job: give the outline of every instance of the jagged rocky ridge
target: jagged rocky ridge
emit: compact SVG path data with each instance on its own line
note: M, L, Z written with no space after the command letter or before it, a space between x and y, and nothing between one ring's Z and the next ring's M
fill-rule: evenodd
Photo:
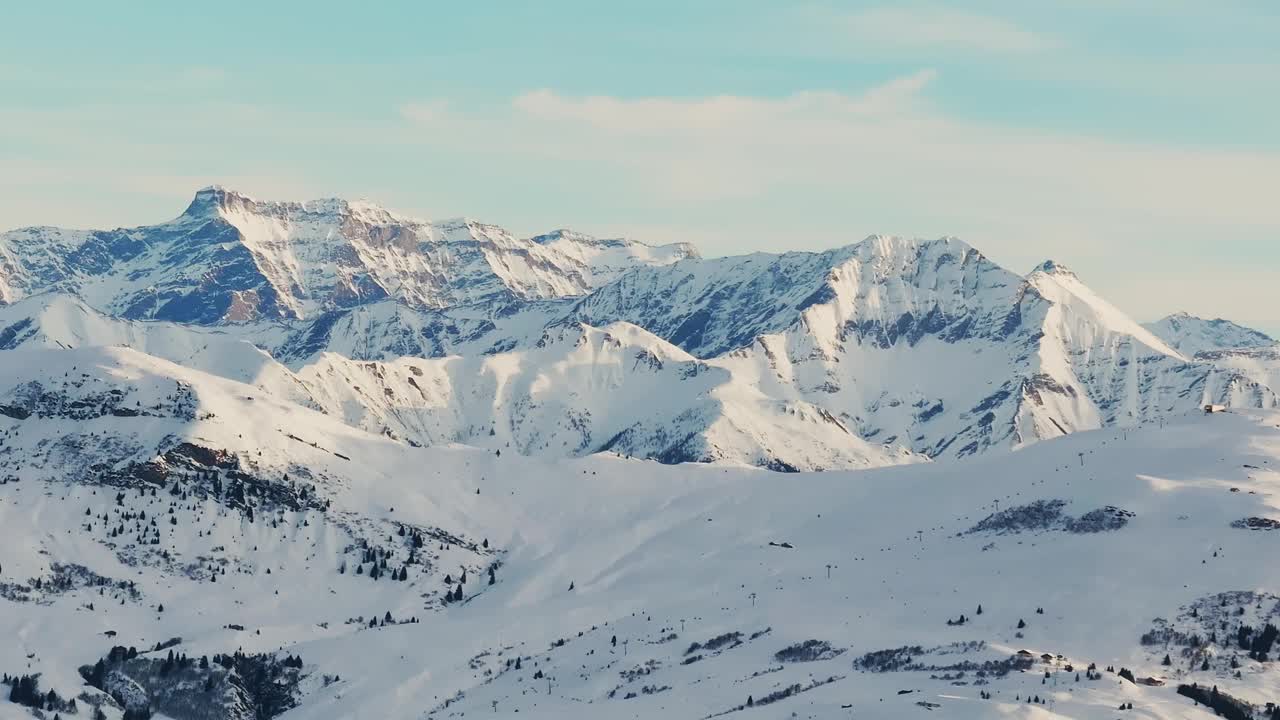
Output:
M98 310L129 319L155 319L203 325L259 320L310 318L324 311L391 299L412 308L437 308L488 300L522 300L583 294L637 264L669 262L695 254L690 245L671 245L657 248L626 240L601 240L566 231L521 240L501 228L465 219L432 223L404 217L370 203L330 199L304 203L259 201L218 186L198 191L188 208L177 219L157 225L107 231L80 231L43 227L14 230L0 237L0 296L9 302L50 289L77 294Z
M1261 332L1221 318L1208 319L1196 317L1184 312L1179 312L1167 316L1155 322L1143 325L1150 331L1163 339L1171 346L1190 357L1221 351L1274 347L1276 340Z

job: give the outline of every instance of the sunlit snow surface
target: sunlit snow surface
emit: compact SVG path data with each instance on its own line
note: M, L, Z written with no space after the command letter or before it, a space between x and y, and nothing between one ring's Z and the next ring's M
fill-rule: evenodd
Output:
M1275 662L1257 663L1234 647L1235 595L1208 672L1174 646L1140 644L1161 618L1191 628L1190 607L1231 591L1258 591L1244 611L1253 623L1275 611L1274 532L1231 527L1243 518L1279 518L1280 414L1265 412L1194 413L1138 428L1084 432L999 457L849 473L795 474L602 457L564 460L464 448L414 449L276 399L253 388L122 349L3 353L0 372L45 388L44 416L4 417L0 562L6 584L51 576L53 564L81 564L101 576L136 582L137 599L85 587L0 602L0 666L8 672L37 672L65 697L80 691L76 666L93 662L115 644L146 646L178 636L187 655L278 650L303 656L310 677L289 717L458 717L482 713L538 717L706 717L794 685L834 680L768 705L738 711L737 717L902 717L935 702L947 717L1017 716L1111 718L1124 702L1146 717L1203 717L1172 689L1179 681L1212 684L1257 704L1278 697ZM273 511L264 501L253 519L215 499L177 501L164 485L155 496L101 485L95 479L182 441L232 452L245 470L283 482L284 473L332 503L327 510ZM405 582L355 576L351 542L361 537L393 547L393 567L407 555L396 523L441 530L465 543L489 540L490 549L428 543L435 559L412 568ZM937 666L1005 659L1023 648L1037 656L1031 669L985 679L939 671L870 672L853 664L869 652L914 645L942 650L914 654ZM99 515L143 510L162 519L157 547L106 536ZM114 387L150 414L71 420L55 416ZM1099 681L1073 680L1090 662L1167 680L1165 687L1137 687L1104 671ZM1007 511L1039 501L1061 500L1060 513L1041 526L1020 525ZM811 662L778 662L774 653L810 638L831 644L827 657ZM1076 526L1089 512L1110 507L1133 514L1120 527L1087 533ZM469 573L466 602L440 606L443 574ZM348 618L382 616L420 621L371 629ZM190 388L192 418L181 416L180 388ZM739 631L711 651L688 648ZM1029 693L1052 701L1032 709L1019 700ZM202 570L214 564L228 571L211 583ZM1227 667L1232 654L1241 659L1240 680ZM487 584L486 568L497 562L495 585Z

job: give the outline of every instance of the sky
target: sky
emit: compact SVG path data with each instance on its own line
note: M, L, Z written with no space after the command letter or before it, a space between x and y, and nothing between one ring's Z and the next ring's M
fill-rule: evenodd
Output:
M932 2L764 2L745 0L470 2L68 2L11 4L0 11L0 228L40 225L107 228L159 222L178 215L196 189L216 182L266 200L360 197L424 218L474 217L527 236L559 227L656 243L690 240L707 256L830 248L877 234L960 238L1019 273L1051 257L1140 321L1177 311L1225 317L1280 335L1280 5L1273 1L1073 0Z

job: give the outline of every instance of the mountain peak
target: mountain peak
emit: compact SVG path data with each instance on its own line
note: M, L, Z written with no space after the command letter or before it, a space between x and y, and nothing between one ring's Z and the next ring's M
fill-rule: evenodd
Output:
M963 255L977 250L973 246L957 237L948 235L932 239L925 239L898 235L880 234L873 234L866 237L862 241L836 250L854 250L861 248L863 252L869 251L881 255L892 255L905 251L909 253L919 251L954 253L958 251Z
M1069 277L1078 279L1078 276L1068 267L1052 259L1047 259L1034 268L1032 273L1041 273L1053 276Z
M529 239L536 244L546 244L560 240L565 239L585 241L591 242L597 239L593 237L567 228L558 228L545 233L534 236Z
M204 219L214 215L226 215L240 212L282 218L287 216L308 215L335 218L347 216L373 224L386 224L400 221L409 222L410 218L404 218L373 202L365 199L348 200L340 197L328 197L301 202L283 201L263 201L216 183L198 189L182 217Z
M254 203L253 199L241 193L218 184L212 184L198 189L182 216L186 217L205 218L232 207L242 206Z
M1181 311L1169 315L1155 322L1143 326L1172 346L1190 356L1205 352L1272 346L1277 341L1263 332L1220 318L1204 318Z
M566 228L560 228L531 237L529 241L542 246L557 246L581 245L596 248L629 248L642 252L664 252L670 255L672 260L700 258L701 256L694 245L686 242L677 242L660 245L656 245L626 237L602 238Z

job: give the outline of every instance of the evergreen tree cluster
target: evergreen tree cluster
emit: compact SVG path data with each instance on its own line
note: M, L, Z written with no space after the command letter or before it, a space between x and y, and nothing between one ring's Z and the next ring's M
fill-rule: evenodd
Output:
M1237 632L1237 643L1242 650L1248 651L1249 657L1260 662L1268 661L1271 648L1280 632L1275 625L1268 622L1260 632L1247 625L1241 625Z
M155 692L154 686L147 684L173 676L180 671L190 670L198 681L203 674L203 682L195 685L190 674L168 680L172 687L190 687L194 693L203 694L213 692L222 680L240 688L252 703L257 720L268 720L296 705L294 693L303 663L301 656L287 655L282 659L272 654L246 654L240 651L234 653L200 657L198 661L169 648L167 656L162 660L147 658L131 647L116 646L102 659L80 671L88 684L105 692L109 672L114 668L141 681L149 692ZM134 720L145 720L151 717L151 708L128 708L124 717ZM126 706L124 698L112 695L120 705ZM136 667L131 661L147 664Z
M38 675L11 676L5 673L0 679L0 684L9 686L8 698L10 702L37 710L74 714L78 712L77 705L75 699L64 700L52 689L42 692L39 686Z
M1253 720L1252 706L1246 702L1220 691L1216 685L1207 690L1194 683L1190 685L1183 684L1178 686L1177 690L1178 694L1192 699L1198 704L1206 705L1213 710L1216 714L1229 720ZM1280 718L1280 714L1273 711L1270 718Z
M388 562L392 554L380 547L365 547L361 557L361 561L354 574L365 575L364 565L369 564L368 577L375 581L386 575L392 580L402 582L408 580L408 565L418 563L415 552L411 549L410 556L404 565L399 568L390 568ZM345 572L345 564L339 569L340 573Z

